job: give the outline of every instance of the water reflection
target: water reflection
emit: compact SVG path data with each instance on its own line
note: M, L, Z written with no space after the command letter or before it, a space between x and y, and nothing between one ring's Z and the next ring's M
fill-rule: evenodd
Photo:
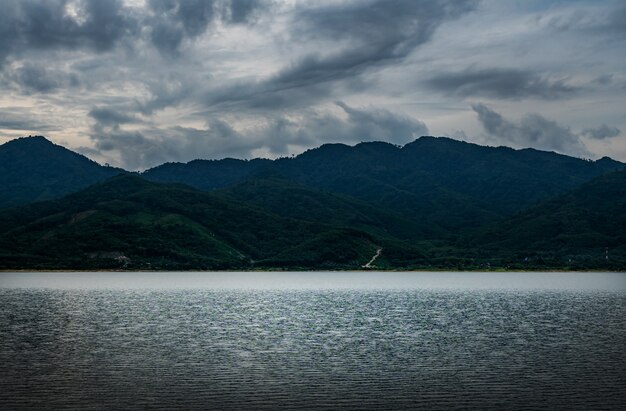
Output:
M202 288L227 289L368 289L506 289L523 290L542 289L565 290L619 290L626 291L626 273L541 272L339 272L140 272L136 273L122 272L73 272L65 273L55 272L53 273L0 273L0 287L11 288L59 288L74 289L87 288L135 289L148 288L175 289Z
M87 274L39 274L17 280L3 273L0 298L0 409L38 408L101 409L153 408L218 409L364 409L436 409L459 408L502 409L623 409L626 404L626 294L622 276L610 274L590 288L584 275L549 273L551 281L540 278L531 288L486 284L487 276L467 284L470 278L455 274L435 283L430 274L400 273L369 273L360 279L387 276L385 281L360 284L358 290L350 281L356 273L309 273L181 274L174 283L167 278L173 274L125 273ZM260 289L255 280L273 278L270 289ZM307 280L297 284L286 281L291 274ZM33 287L35 280L43 278L45 287ZM558 278L571 280L554 286Z

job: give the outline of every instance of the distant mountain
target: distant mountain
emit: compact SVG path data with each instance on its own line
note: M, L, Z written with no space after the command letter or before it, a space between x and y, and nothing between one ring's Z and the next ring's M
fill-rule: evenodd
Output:
M102 166L81 155L54 144L40 136L15 139L0 146L0 208L4 208L33 202L57 198L63 195L80 189L118 174L125 171L119 169Z
M427 221L433 232L453 231L470 226L476 227L525 209L556 194L563 193L602 174L623 168L625 164L606 158L596 161L588 161L542 151L486 147L445 138L423 137L402 147L380 142L362 143L352 147L341 144L327 144L294 157L275 160L257 159L248 161L231 159L217 160L197 160L187 163L167 163L144 172L141 176L152 181L182 183L206 191L231 187L249 180L262 179L279 179L326 192L347 195L411 218ZM61 197L125 171L121 169L101 166L85 157L50 142L42 136L13 140L0 146L0 208Z
M185 164L171 162L139 174L102 166L40 137L18 139L0 146L0 206L21 205L0 211L0 268L129 269L356 269L370 260L380 248L374 267L394 269L482 269L489 267L528 269L626 269L626 173L623 164L607 158L591 161L535 150L485 147L444 138L423 137L402 147L384 143L364 143L353 146L327 144L294 157L275 160L198 160Z
M626 268L626 182L626 169L599 177L570 192L566 193L504 221L494 224L472 239L471 244L473 248L481 250L482 257L495 256L501 260L500 264L518 264L529 263L535 265L539 262L558 267L588 267ZM609 260L605 259L608 251Z
M186 186L152 183L132 175L121 175L59 200L33 204L0 213L0 268L23 268L102 269L106 268L151 269L248 269L256 267L357 268L366 263L375 253L378 241L373 235L355 229L286 218L221 195L201 192Z
M180 182L205 190L227 187L258 177L278 178L321 190L348 195L412 218L417 218L452 232L471 225L475 227L524 209L554 195L568 191L598 176L625 167L622 163L606 158L596 161L589 161L532 149L518 150L502 147L486 147L445 138L423 137L402 147L379 142L359 144L353 147L340 144L327 144L292 158L284 158L273 161L265 160L243 161L239 160L197 161L186 164L169 164L146 171L143 176L154 181Z

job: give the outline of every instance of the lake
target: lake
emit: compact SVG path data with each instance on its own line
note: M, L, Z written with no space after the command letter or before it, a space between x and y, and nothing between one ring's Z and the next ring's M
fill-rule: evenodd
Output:
M399 273L393 272L227 273L0 273L0 409L38 408L47 409L174 409L444 409L455 408L512 409L626 409L626 273Z

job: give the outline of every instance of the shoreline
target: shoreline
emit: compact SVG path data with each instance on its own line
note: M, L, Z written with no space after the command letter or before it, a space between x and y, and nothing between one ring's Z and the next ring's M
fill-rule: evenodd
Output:
M252 273L256 272L260 273L273 272L299 273L334 272L357 272L361 273L374 272L422 273L427 272L473 273L602 273L606 272L615 273L622 273L626 274L626 270L601 270L597 269L579 270L555 269L521 270L456 270L448 269L434 268L432 269L414 269L410 270L394 269L338 269L334 270L330 269L308 270L295 269L235 270L226 269L224 270L123 270L101 269L86 270L66 269L48 269L44 270L16 269L10 270L4 269L0 269L0 273L224 273L228 272L235 273Z

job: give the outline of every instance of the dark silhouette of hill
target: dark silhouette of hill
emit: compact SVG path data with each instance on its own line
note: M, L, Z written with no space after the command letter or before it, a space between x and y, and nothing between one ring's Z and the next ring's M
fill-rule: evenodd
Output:
M151 180L184 183L203 190L227 187L248 180L260 177L278 178L321 190L348 195L377 206L392 210L408 217L429 221L431 225L452 231L470 226L477 227L501 217L506 217L557 194L566 192L602 174L623 168L622 163L606 158L596 161L589 161L531 149L519 150L503 147L486 147L445 138L423 137L402 147L380 142L362 143L352 147L341 144L327 144L292 158L246 161L239 160L197 161L186 164L169 164L146 171L143 176Z
M83 156L65 148L54 144L41 136L22 138L10 141L0 146L0 208L4 208L37 201L49 200L80 189L118 174L125 171L120 169L102 166L95 162Z
M418 216L433 226L454 231L461 227L479 226L496 218L508 216L557 194L566 192L600 175L622 168L623 164L607 158L596 161L589 161L532 149L518 150L502 147L486 147L445 138L423 137L403 147L377 142L348 146L341 144L327 144L294 157L275 160L256 159L249 161L231 159L217 160L197 160L187 163L167 163L144 172L142 176L152 181L182 183L206 191L235 186L250 179L269 178L280 179L324 191L347 195L410 217ZM0 208L57 198L125 171L101 166L85 157L50 142L42 136L14 140L0 146Z

